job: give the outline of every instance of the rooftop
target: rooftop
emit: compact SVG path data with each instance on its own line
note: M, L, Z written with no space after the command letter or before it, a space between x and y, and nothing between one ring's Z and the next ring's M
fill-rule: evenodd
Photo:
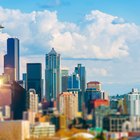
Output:
M86 84L102 84L100 82L96 81L91 81Z
M54 49L53 47L52 49L49 53L49 55L53 54L57 54L55 50Z

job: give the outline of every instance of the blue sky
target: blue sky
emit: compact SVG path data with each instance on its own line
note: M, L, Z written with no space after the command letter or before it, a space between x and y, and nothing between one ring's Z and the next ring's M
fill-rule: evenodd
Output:
M130 22L134 22L138 24L140 24L139 14L140 12L140 7L139 9L140 1L138 0L19 0L11 0L13 1L7 0L0 0L0 5L6 8L19 9L24 12L30 12L34 10L42 10L46 9L54 11L55 9L58 13L58 17L62 20L67 21L81 22L80 21L86 13L88 13L92 10L99 10L103 12L121 17L125 18L126 20Z
M61 54L62 58L69 58L69 60L62 60L62 66L68 68L69 68L71 74L77 63L81 63L86 66L87 72L87 81L96 80L103 83L103 90L108 91L111 95L116 94L121 94L129 92L133 87L140 88L140 73L139 75L140 55L140 17L139 19L140 10L139 6L140 2L139 0L41 0L43 1L37 0L0 0L0 23L6 27L0 35L0 56L1 60L6 51L6 41L7 37L19 37L21 44L21 72L26 72L26 62L43 62L43 69L45 69L44 63L45 54L49 52L52 47L53 47ZM0 65L0 72L3 72L3 62Z

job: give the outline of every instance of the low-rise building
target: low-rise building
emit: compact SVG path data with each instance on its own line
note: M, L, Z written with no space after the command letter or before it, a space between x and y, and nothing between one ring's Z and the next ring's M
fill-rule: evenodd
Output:
M22 140L29 139L30 137L30 132L29 121L3 121L1 122L0 123L0 139L7 140Z
M23 120L27 120L31 123L29 124L34 124L35 123L36 113L37 112L29 111L31 110L23 112Z
M94 108L93 113L93 127L103 128L103 121L104 117L105 117L111 114L112 114L116 113L108 107L110 106L100 106L96 108Z
M3 106L1 107L0 108L0 112L2 112L2 115L4 119L10 119L11 117L10 106Z
M36 137L36 138L53 136L55 133L55 125L52 125L48 122L43 122L45 123L38 123L31 125L30 130L31 137Z
M103 129L108 130L106 131L117 132L122 132L123 130L123 124L126 124L124 123L129 122L129 115L126 115L122 114L124 115L120 114L111 114L113 115L109 115L105 117L104 116L103 123ZM126 129L125 131L127 131ZM127 129L127 126L126 127ZM129 130L129 127L128 128Z

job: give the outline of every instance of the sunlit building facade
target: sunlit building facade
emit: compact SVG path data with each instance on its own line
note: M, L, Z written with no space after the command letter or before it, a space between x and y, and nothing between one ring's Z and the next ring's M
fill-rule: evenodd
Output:
M73 119L77 116L78 110L78 95L77 93L69 92L63 92L63 93L59 95L59 104L60 108L59 109L61 114L64 114L68 120L72 120Z
M37 95L35 90L33 89L29 89L28 98L28 104L29 106L28 107L30 111L35 112L37 113L38 111L38 95Z

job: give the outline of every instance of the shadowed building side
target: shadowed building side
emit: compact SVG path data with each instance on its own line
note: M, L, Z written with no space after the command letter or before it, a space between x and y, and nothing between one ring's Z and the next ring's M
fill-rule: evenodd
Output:
M13 82L11 86L12 86L12 106L11 104L12 118L15 120L21 120L22 118L23 112L26 111L26 97L27 93L26 95L26 90L16 82Z

